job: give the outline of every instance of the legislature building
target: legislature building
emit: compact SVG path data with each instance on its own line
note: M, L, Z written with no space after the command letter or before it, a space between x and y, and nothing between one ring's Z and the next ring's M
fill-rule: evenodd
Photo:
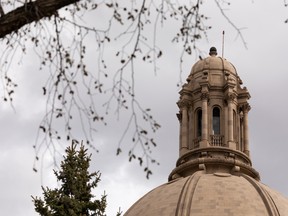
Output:
M168 182L152 190L141 198L125 212L124 216L252 216L288 216L288 200L279 193L260 182L260 175L252 166L249 149L248 114L250 108L249 101L250 95L246 87L242 86L242 82L233 64L221 57L217 56L217 48L211 47L209 56L195 63L187 80L180 92L180 98L177 104L179 108L178 119L180 123L179 158L176 163L176 167L169 175Z

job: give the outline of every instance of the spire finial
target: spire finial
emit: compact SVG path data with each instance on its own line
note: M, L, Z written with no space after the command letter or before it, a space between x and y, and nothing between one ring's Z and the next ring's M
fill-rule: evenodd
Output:
M210 56L216 56L217 54L217 49L215 47L211 47L209 53Z

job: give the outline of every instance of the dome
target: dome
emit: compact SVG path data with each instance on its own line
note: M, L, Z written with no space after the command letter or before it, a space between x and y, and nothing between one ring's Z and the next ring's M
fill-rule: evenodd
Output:
M248 113L251 108L249 104L250 94L247 88L242 86L243 82L238 75L235 68L229 61L217 56L217 49L212 47L208 57L195 63L185 83L179 93L180 97L177 103L179 110L177 117L179 121L179 157L174 168L168 178L168 182L158 187L145 195L139 200L123 215L126 216L210 216L288 216L288 199L260 182L260 174L253 168L250 156Z
M191 74L206 70L214 70L223 71L227 71L234 74L237 74L236 70L232 63L221 57L215 56L210 56L208 57L203 59L196 62L192 68L191 73Z
M125 216L157 216L163 215L168 216L209 216L213 215L220 216L262 216L279 215L288 216L288 200L281 196L281 195L260 182L245 174L233 175L226 173L217 172L212 174L206 174L199 170L192 175L184 178L180 178L162 185L156 188L145 195L138 201L126 212Z
M190 74L187 79L188 83L193 77L197 77L204 72L210 72L218 74L226 75L226 76L231 74L236 77L238 77L236 69L233 64L226 60L225 58L217 56L217 52L216 48L212 47L210 50L210 56L200 60L194 64L190 73Z

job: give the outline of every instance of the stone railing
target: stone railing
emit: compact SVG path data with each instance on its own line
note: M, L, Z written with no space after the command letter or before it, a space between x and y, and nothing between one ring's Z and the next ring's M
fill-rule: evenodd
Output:
M221 135L210 135L210 145L213 146L224 146L223 141L223 136Z
M223 142L223 137L225 136L221 135L210 135L210 145L213 146L222 146L222 147L226 145ZM198 137L194 139L193 142L194 145L193 146L194 150L196 148L199 148L200 140L201 142L201 137Z

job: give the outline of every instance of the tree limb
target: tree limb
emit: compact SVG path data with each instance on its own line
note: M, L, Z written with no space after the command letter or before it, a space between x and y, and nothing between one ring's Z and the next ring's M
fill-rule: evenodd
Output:
M34 22L46 17L49 17L56 13L61 8L77 2L81 0L35 0L37 1L29 2L27 3L22 6L15 9L0 17L0 38L4 38L7 35L13 33L11 32L16 32L22 27L27 24Z

